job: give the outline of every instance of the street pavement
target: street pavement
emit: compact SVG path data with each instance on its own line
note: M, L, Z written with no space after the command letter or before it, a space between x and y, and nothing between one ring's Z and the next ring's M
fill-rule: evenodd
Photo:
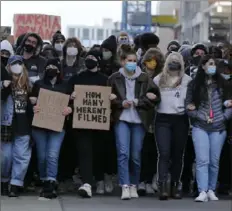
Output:
M6 197L1 197L1 211L232 211L232 202L229 198L223 199L217 202L198 203L194 202L192 198L186 198L182 200L178 200L160 201L156 198L152 197L146 197L132 200L128 201L123 201L117 196L106 196L102 197L98 196L95 196L91 199L82 199L75 195L62 195L57 199L49 201L39 201L37 196L22 196L17 199L14 199Z

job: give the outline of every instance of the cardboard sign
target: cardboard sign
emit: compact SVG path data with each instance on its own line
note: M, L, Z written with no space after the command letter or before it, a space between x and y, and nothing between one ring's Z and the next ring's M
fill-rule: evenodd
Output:
M51 91L44 89L40 89L40 91L37 103L41 110L38 113L34 114L33 122L32 125L41 128L49 129L54 131L61 132L63 129L65 118L66 117L62 115L64 108L68 106L69 99L69 95L64 94L57 92Z
M21 34L26 33L36 33L40 35L43 40L51 40L56 31L61 30L61 18L60 16L56 16L40 14L14 14L14 33L15 39L18 38Z
M76 97L74 101L73 128L87 129L102 130L109 130L110 128L110 102L109 97L111 93L111 87L95 86L88 86L76 85L75 88L75 92L77 93Z

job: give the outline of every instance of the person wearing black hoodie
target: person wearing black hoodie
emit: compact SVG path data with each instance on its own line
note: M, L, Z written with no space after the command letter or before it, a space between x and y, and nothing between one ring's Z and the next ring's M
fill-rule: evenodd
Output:
M17 49L16 54L19 55L23 56L24 63L28 71L29 78L32 86L37 80L38 80L42 78L47 60L43 57L39 55L42 49L43 42L41 38L38 34L34 33L29 33L24 36L24 37L20 45Z
M75 140L77 149L79 162L80 172L83 184L79 189L80 196L89 198L92 197L92 185L93 181L92 181L94 173L93 174L93 147L96 141L98 146L96 150L94 146L94 152L98 154L100 156L102 151L101 146L102 140L100 139L102 138L101 134L102 134L100 130L82 129L73 129L73 136ZM86 70L77 74L70 78L68 83L70 88L71 98L75 100L75 96L79 94L75 92L75 85L103 86L107 86L107 77L98 70L99 62L100 60L98 52L94 50L90 50L87 54L85 61ZM97 149L100 151L97 153ZM104 160L100 162L104 163ZM101 163L97 164L101 166ZM101 138L96 138L100 136Z
M64 138L65 132L65 125L62 132L56 132L51 130L35 127L33 127L32 131L32 135L35 141L36 145L38 160L38 165L39 169L40 179L43 183L43 187L40 193L40 197L51 199L57 197L56 188L56 181L58 166L59 155L62 143ZM31 98L35 98L34 101L38 98L40 89L44 89L65 94L67 94L68 90L66 84L62 80L60 76L61 70L61 65L59 59L52 59L47 62L45 69L45 74L43 79L36 82L33 87ZM65 107L62 113L64 116L68 116L73 110L69 107ZM40 108L36 105L34 107L34 113L40 112Z
M59 59L62 60L63 58L63 48L65 40L66 40L64 35L59 31L57 31L53 36L52 41L52 45L53 47L57 52Z
M101 68L101 72L107 76L109 76L115 72L116 72L119 70L120 66L117 62L117 41L115 36L113 35L112 35L105 40L103 42L101 45L102 57Z
M143 57L149 48L157 48L158 45L160 40L158 36L153 33L149 32L145 33L140 36L140 41L141 53L140 57L138 61L138 65L142 70L142 63Z

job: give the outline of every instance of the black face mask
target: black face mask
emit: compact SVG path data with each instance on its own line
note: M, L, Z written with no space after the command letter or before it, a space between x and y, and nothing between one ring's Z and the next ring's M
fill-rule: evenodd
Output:
M31 53L35 51L35 47L33 47L33 46L29 44L25 44L24 47L25 51L29 53Z
M178 52L178 47L171 47L173 48L169 48L169 52Z
M58 69L49 69L45 70L47 71L46 77L51 80L57 76L58 75L57 70Z
M180 71L181 69L181 64L180 63L172 62L173 63L169 63L168 66L169 70L172 71Z
M192 58L192 64L196 66L198 66L202 57L200 56L196 56Z
M1 56L1 63L5 66L7 66L7 63L9 58Z
M85 62L85 64L86 68L90 70L95 68L98 64L98 62L94 60L90 59L86 59Z

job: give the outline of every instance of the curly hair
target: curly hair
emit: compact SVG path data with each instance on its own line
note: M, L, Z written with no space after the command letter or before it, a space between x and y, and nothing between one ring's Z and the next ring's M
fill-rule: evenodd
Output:
M63 57L66 58L67 54L67 47L70 43L74 43L75 45L76 48L77 46L78 50L77 59L79 59L80 55L81 54L83 50L81 42L75 37L71 37L73 38L69 38L65 41L63 49Z

